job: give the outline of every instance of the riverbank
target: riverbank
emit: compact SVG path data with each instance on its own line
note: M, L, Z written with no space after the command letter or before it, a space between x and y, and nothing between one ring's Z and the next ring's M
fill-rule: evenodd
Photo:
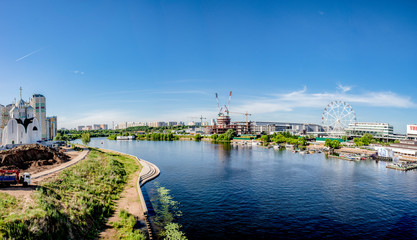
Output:
M101 233L100 237L104 239L116 239L115 236L120 236L120 234L115 234L117 231L113 228L114 226L113 222L121 221L120 213L125 212L129 213L137 219L143 221L141 225L146 226L140 230L147 232L149 240L152 240L154 233L153 228L148 218L148 210L143 195L141 187L146 183L154 179L159 176L160 172L159 168L155 165L147 161L131 155L124 153L119 152L112 150L103 149L101 150L110 153L123 155L134 159L138 163L141 168L135 175L136 177L129 183L129 187L126 191L127 196L122 198L118 205L116 212L113 216L109 221L106 231ZM127 202L122 200L129 198ZM136 194L132 193L135 192Z
M40 183L36 190L25 200L3 193L0 199L0 204L2 208L0 226L0 237L5 238L28 239L58 239L62 238L85 239L95 239L109 217L115 212L115 200L119 199L126 185L132 178L134 173L140 170L134 159L124 156L107 153L98 149L91 149L90 154L81 162L64 170L56 176L44 182ZM134 234L144 234L138 232Z

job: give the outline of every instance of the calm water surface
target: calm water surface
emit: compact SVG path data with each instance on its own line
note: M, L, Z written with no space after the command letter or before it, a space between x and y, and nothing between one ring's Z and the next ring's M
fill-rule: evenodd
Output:
M182 225L189 239L314 239L326 238L339 239L415 239L417 235L417 171L402 172L385 168L386 162L365 161L353 162L335 159L327 159L321 154L308 155L304 156L287 151L279 151L257 147L249 148L238 148L227 145L188 141L161 142L153 141L111 141L101 138L91 140L91 146L116 150L134 155L154 163L160 168L161 174L157 179L160 184L171 190L174 199L180 202L183 215L179 221ZM152 192L153 184L149 182L146 186L147 192Z

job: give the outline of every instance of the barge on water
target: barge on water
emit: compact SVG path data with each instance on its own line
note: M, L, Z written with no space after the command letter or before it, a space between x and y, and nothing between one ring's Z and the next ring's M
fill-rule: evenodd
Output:
M393 164L387 165L386 168L389 168L402 171L406 171L414 169L417 169L417 163L395 163Z

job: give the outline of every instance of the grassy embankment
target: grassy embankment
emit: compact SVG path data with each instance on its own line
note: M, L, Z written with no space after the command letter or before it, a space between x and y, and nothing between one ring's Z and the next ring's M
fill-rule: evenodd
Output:
M100 151L96 149L92 149L88 157L82 162L63 171L55 178L41 184L31 196L34 203L29 204L25 201L6 194L0 194L0 238L27 239L95 239L115 209L115 200L119 198L122 191L128 181L138 169L137 163L130 157ZM138 231L133 232L133 228L128 232L119 230L120 238L143 239L144 235Z

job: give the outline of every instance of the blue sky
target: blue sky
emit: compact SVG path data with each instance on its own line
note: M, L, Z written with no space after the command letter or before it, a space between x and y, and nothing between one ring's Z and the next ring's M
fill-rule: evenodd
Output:
M251 119L261 121L284 121L320 123L323 109L330 101L340 99L349 103L355 110L358 121L387 122L393 125L395 132L405 132L405 124L417 122L417 14L417 1L180 1L0 1L0 81L1 85L0 104L8 104L19 95L19 87L23 86L23 95L26 100L34 93L43 93L47 98L47 115L58 115L59 127L126 121L163 121L174 120L191 121L190 117L202 115L210 119L216 117L217 107L214 93L219 92L220 102L226 102L229 90L233 91L230 111L252 113ZM244 120L244 116L232 115L232 120Z

